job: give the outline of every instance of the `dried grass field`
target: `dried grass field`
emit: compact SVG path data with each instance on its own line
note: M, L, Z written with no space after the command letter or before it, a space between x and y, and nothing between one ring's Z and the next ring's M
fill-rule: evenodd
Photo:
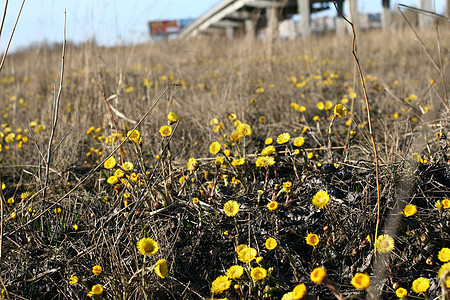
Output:
M307 40L266 42L237 40L230 42L216 38L125 47L104 48L92 43L66 45L62 78L62 46L32 48L8 56L0 75L0 100L1 258L0 282L1 296L10 299L263 299L448 299L450 262L450 170L448 140L450 129L449 92L450 30L447 23L416 34L409 28L387 32L359 32L355 43L367 94L367 103L352 51L352 36L323 36Z

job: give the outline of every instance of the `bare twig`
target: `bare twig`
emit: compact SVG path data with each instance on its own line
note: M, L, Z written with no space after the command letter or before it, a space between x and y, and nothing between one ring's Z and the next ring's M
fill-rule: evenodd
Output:
M1 71L5 61L13 36L23 7L25 2L25 0L23 0L20 8L15 21L10 37L8 41L7 46L3 55L2 59L0 63L0 71ZM9 1L6 1L5 3L4 14L3 12L2 22L1 26L3 27L4 18L6 14L7 2ZM0 29L0 33L1 35L2 28Z
M375 161L376 183L377 191L377 216L375 234L375 241L377 239L380 220L381 202L381 194L379 178L379 162L377 149L373 133L372 121L371 116L370 108L364 77L360 65L359 60L356 54L355 47L356 36L355 29L353 23L348 20L342 13L338 8L337 3L334 1L333 3L337 11L342 18L351 26L353 35L352 40L352 53L356 63L360 77L361 82L364 94L365 101L367 110L367 114L369 131L373 148L374 155Z
M45 162L45 177L43 191L43 199L47 198L46 197L46 192L48 184L49 172L50 163L52 155L52 144L54 137L58 120L59 105L63 87L64 68L64 64L66 43L66 12L64 12L63 40L61 69L59 89L56 98L54 98L52 110L52 128L49 140L46 159Z

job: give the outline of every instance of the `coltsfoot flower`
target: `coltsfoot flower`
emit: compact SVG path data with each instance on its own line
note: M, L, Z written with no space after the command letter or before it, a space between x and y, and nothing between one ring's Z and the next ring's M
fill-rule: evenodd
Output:
M320 267L316 268L311 272L310 277L311 281L315 282L316 283L322 283L326 276L326 271L324 268Z
M319 242L320 241L318 236L317 235L312 233L308 233L307 237L305 239L307 244L312 246L316 246Z
M386 234L384 235L379 235L375 242L375 250L378 252L383 253L387 253L393 250L395 245L394 239L390 236Z
M267 275L267 270L261 267L256 267L251 270L251 274L250 274L252 278L256 281L258 281L264 279Z
M226 290L227 290L230 288L232 280L229 280L228 276L224 275L221 276L217 277L212 283L211 292L215 294L220 294Z
M227 202L226 202L223 209L224 209L225 214L230 217L233 217L238 213L239 209L239 204L235 201L231 200Z
M268 238L265 243L265 247L269 250L272 250L276 248L278 244L277 245L277 241L273 238Z
M168 267L167 263L165 259L159 259L156 263L154 267L154 270L156 274L160 277L164 279L167 276L168 272Z
M421 293L425 292L429 289L430 285L429 280L423 277L420 277L413 281L412 286L412 290L417 293Z
M352 279L351 282L354 287L358 289L363 289L361 290L367 289L370 285L370 277L368 274L364 273L356 273Z
M138 241L137 246L138 251L143 255L145 255L149 256L153 255L159 250L159 246L157 242L154 240L150 238L143 238Z
M325 191L318 191L314 196L312 201L313 205L319 208L320 209L324 207L330 202L330 198L329 194Z

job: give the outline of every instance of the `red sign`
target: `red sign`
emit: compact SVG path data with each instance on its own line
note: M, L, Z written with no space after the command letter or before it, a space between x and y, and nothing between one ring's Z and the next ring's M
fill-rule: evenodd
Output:
M150 22L150 32L152 35L163 34L178 33L180 30L180 25L178 20L166 20L162 21L158 21Z

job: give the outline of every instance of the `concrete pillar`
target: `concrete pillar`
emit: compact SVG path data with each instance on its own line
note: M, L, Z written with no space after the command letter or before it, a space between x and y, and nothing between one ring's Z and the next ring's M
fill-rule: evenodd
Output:
M308 38L311 34L310 17L311 9L310 0L297 0L298 10L299 14L301 17L301 26L300 30L302 38L304 39Z
M274 7L267 7L266 10L266 14L268 30L268 39L271 41L277 38L278 34L278 22L277 9Z
M446 0L446 17L450 18L450 0Z
M225 28L225 34L227 38L229 41L233 40L234 34L234 28L232 26L228 26L226 27Z
M434 17L430 15L422 13L419 13L418 18L419 16L419 26L420 28L424 28L432 26L434 22ZM419 0L419 8L425 10L432 12L433 12L432 1L430 0Z
M382 11L381 16L382 20L382 27L384 31L388 31L391 26L391 15L390 4L390 0L383 0L382 3Z
M346 17L352 22L355 29L355 31L357 31L359 23L358 21L358 17L357 0L346 0ZM350 32L351 34L351 28L347 27Z
M245 29L245 33L246 39L250 41L254 39L255 35L255 25L252 19L247 19L244 21Z
M346 32L346 27L349 26L346 22L337 11L336 13L336 32L338 36L343 36ZM343 0L340 0L336 2L338 10L342 13L344 14L344 9Z

